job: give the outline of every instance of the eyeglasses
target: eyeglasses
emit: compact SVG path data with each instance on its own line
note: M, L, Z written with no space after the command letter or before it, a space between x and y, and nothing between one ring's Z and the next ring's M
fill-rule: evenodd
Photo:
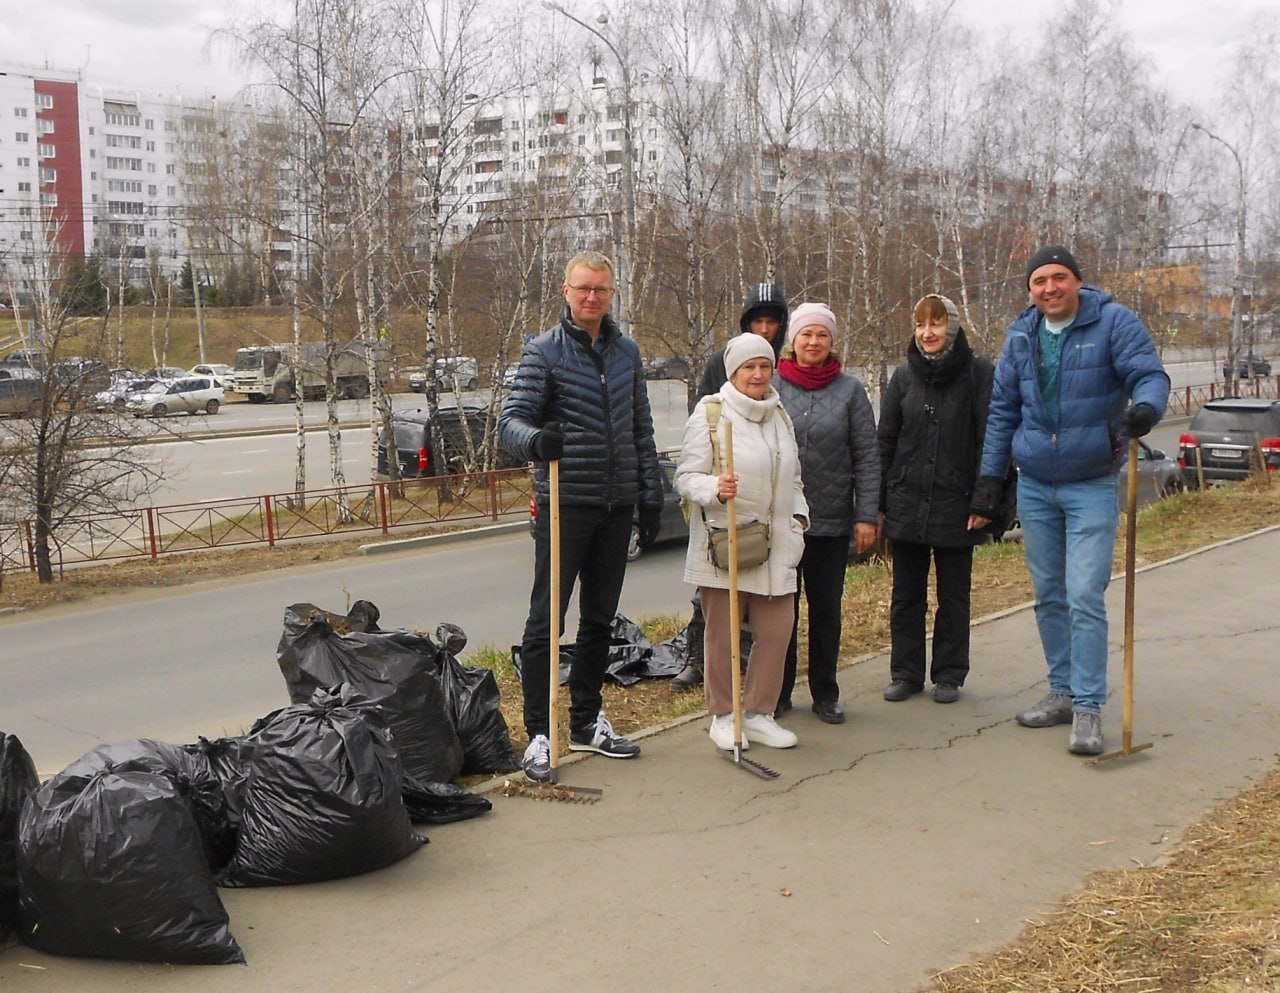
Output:
M599 298L604 298L609 296L614 293L616 287L608 286L582 286L571 284L566 284L567 288L585 297L595 296Z

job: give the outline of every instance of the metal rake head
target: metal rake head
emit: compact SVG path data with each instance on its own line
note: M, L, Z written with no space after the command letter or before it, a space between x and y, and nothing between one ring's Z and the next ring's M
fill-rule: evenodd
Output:
M739 767L764 779L774 779L779 777L780 773L773 769L746 757L743 753L740 745L736 745L731 749L718 751L721 756Z

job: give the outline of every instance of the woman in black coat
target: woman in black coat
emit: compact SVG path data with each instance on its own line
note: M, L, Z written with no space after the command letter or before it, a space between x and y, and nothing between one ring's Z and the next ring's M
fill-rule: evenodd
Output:
M930 673L935 701L948 704L957 700L969 670L970 593L973 547L987 539L983 531L972 528L969 509L978 475L994 371L991 361L975 355L966 340L954 302L932 293L915 304L914 333L906 348L907 361L896 369L883 396L877 432L882 474L880 506L884 536L892 541L893 583L891 614L891 680L883 698L896 703L924 690L926 651L925 631L930 563L936 568L937 608L935 612Z

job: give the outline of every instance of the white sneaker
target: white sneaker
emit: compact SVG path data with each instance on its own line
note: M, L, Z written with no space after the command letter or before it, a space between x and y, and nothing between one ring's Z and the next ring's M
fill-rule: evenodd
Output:
M713 716L709 729L709 736L718 749L729 751L734 748L734 722L732 714ZM743 752L749 748L749 743L744 729L742 748Z
M779 725L771 714L759 713L748 713L744 719L744 737L749 737L751 741L773 748L794 748L798 743L797 735Z

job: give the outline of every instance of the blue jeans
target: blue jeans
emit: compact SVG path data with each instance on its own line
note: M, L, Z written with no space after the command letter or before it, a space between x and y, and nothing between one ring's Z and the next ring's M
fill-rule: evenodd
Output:
M1108 634L1105 595L1112 570L1118 521L1116 476L1110 475L1080 482L1049 484L1021 475L1018 481L1018 514L1022 526L1027 564L1034 585L1036 621L1048 666L1050 691L1074 696L1076 710L1099 712L1107 696Z

